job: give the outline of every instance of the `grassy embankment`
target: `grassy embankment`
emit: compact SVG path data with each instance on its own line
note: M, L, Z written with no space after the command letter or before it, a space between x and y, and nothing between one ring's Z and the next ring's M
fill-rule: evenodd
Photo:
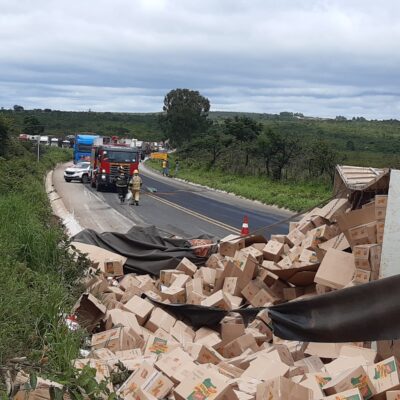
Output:
M240 176L216 170L211 170L189 167L181 160L179 170L178 177L182 179L239 195L249 199L261 201L266 204L287 208L294 211L302 211L314 206L331 196L331 188L327 185L319 183L297 183L288 181L274 182L266 177L258 176ZM152 168L161 171L161 162L157 160L148 160L145 164ZM174 176L175 161L174 155L170 155L170 174Z
M70 332L62 322L62 313L68 313L80 289L75 283L84 270L83 263L74 263L68 252L68 242L58 221L53 217L44 187L44 174L57 163L71 158L69 151L51 148L47 149L38 164L32 151L14 142L5 158L0 158L0 344L0 363L2 368L7 368L11 365L8 361L13 357L28 356L24 369L35 368L42 372L62 373L64 377L71 373L70 360L77 356L82 338L80 334Z

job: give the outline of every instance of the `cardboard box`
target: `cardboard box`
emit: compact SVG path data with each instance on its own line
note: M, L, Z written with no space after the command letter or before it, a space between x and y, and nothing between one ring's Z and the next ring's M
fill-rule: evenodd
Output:
M87 365L92 368L96 370L95 380L99 383L106 380L110 380L110 371L107 362L103 360L97 359L78 359L73 361L73 366L78 369L83 369ZM111 391L113 391L113 386L110 381L107 385L107 388Z
M108 310L105 317L105 330L111 329L117 325L124 326L130 328L141 335L142 329L137 320L135 314L124 310L118 309Z
M207 260L205 264L206 267L211 268L217 268L219 267L219 263L223 260L224 257L221 254L217 253L213 253L215 254L211 254L209 258Z
M165 398L172 389L174 383L165 376L159 372L152 366L146 362L143 362L141 366L135 371L132 374L124 383L118 391L117 394L123 398L132 400L137 398L137 396L140 390L148 393L156 398L161 399Z
M257 260L253 256L248 254L238 253L234 259L234 263L233 270L226 267L225 270L225 276L233 276L239 278L238 283L241 290L255 277L257 269Z
M243 370L228 363L223 361L218 364L218 371L222 374L226 376L231 379L238 378L242 375L243 371Z
M216 307L221 308L225 310L229 310L232 308L230 303L228 299L222 290L220 290L208 297L204 300L200 304L206 307Z
M375 215L376 219L385 219L386 217L386 207L376 207L375 210Z
M167 269L163 270L160 270L160 283L165 286L169 286L171 281L173 273L174 274L185 274L183 273L185 272L174 269Z
M123 276L124 274L122 261L119 259L108 258L110 259L105 259L103 263L101 264L100 265L100 269L106 277L114 277Z
M280 260L284 249L284 244L280 242L272 240L270 240L265 246L263 249L263 256L264 260L267 260L277 262Z
M368 259L367 260L363 259L359 259L355 258L355 265L356 269L363 270L367 272L369 272L371 271L371 267L370 263Z
M246 349L250 348L254 351L258 351L258 346L254 338L251 334L245 334L233 340L224 346L221 352L224 357L229 358L238 356L243 353Z
M131 329L124 327L120 327L112 329L103 332L97 333L92 336L91 343L91 348L94 349L107 348L112 351L131 349L136 347L136 339L131 334Z
M319 249L326 251L330 248L332 248L343 251L349 249L350 245L344 233L342 233L325 242L321 243L318 245Z
M200 269L199 269L198 273L194 276L197 278L201 278L203 282L203 288L207 286L212 289L214 287L216 279L217 274L216 269L208 268L209 267L204 267Z
M197 266L190 261L190 260L185 257L185 258L182 259L176 268L177 270L182 271L187 275L189 275L191 278L197 270Z
M219 253L223 256L227 256L232 257L235 255L236 251L243 249L245 247L245 243L244 239L237 235L229 235L220 240Z
M355 270L354 258L353 254L329 248L314 278L314 282L320 284L336 289L342 288L351 282L353 278Z
M143 326L154 308L154 305L148 301L141 298L135 295L135 296L130 299L125 305L126 308L130 311L135 314L139 324Z
M146 355L156 354L157 355L168 353L180 347L180 344L172 338L173 337L162 329L158 329L156 332L148 337L144 353Z
M301 248L304 249L315 251L318 247L318 246L321 242L317 237L315 233L315 232L312 231L308 233L304 239L301 244Z
M170 328L169 332L172 337L180 343L184 345L188 343L192 343L194 340L195 334L194 330L183 322L179 320L177 320L175 324L172 328Z
M161 297L162 301L168 300L172 304L184 304L186 301L186 291L184 288L171 286L163 289L161 293Z
M377 355L377 351L369 348L357 346L355 345L347 344L342 346L339 353L341 358L342 357L357 357L361 356L365 359L365 363L362 365L367 364L375 363Z
M245 327L242 321L232 320L234 321L221 322L221 337L224 343L229 343L234 340L245 334Z
M297 246L301 244L302 240L304 240L305 236L301 231L296 228L288 233L287 238L288 243L292 246Z
M323 225L316 228L311 231L310 234L314 236L318 242L324 242L329 240L340 234L339 228L335 225L329 226L331 225L324 224Z
M388 195L376 195L375 198L375 206L378 207L385 207L386 209L388 200Z
M377 231L378 235L379 233L383 234L384 233L385 221L384 219L379 220L379 219L375 222L377 222Z
M377 244L377 245L370 248L369 260L370 266L372 271L379 271L380 269L382 246L381 244Z
M363 269L360 269L356 268L355 271L354 275L353 282L356 283L362 284L367 283L370 281L371 272Z
M86 328L90 332L94 329L101 319L103 319L107 310L105 306L95 297L91 294L83 294L78 301L74 306L72 311L76 316L79 323L81 327Z
M323 398L326 400L363 400L363 398L359 390L357 389L350 389L352 390L348 390L329 396Z
M186 303L188 304L192 304L201 305L201 302L207 298L207 296L203 294L198 293L194 291L189 288L187 288L186 291Z
M322 343L310 342L305 350L305 354L317 356L321 358L338 358L341 350L343 346L347 345L347 343Z
M180 367L174 374L172 377L173 381L178 384L184 381L191 376L192 372L198 367L198 364L196 364L192 361L185 361Z
M281 376L260 384L257 387L256 400L264 400L268 399L275 400L273 399L282 400L313 400L313 394L311 390L307 388L295 383L289 379Z
M263 261L263 254L262 250L257 249L254 245L247 247L239 251L242 252L242 253L252 255L257 261L257 262L261 264ZM260 245L263 243L257 243Z
M136 277L134 274L127 274L121 280L119 285L121 289L125 291L133 287L139 286L140 282Z
M299 257L298 261L302 263L312 264L315 263L319 263L320 261L318 257L316 252L312 250L304 249L303 249Z
M173 327L176 322L176 318L159 307L155 307L152 311L149 319L145 325L146 329L152 332L156 332L160 328L167 332Z
M177 348L162 356L155 364L156 367L167 376L171 379L175 373L176 373L183 364L189 362L193 362L192 358L188 354L188 353L184 351L180 348Z
M206 345L201 345L199 350L195 359L195 363L196 362L200 364L212 364L216 365L223 361L224 359L218 352L211 347Z
M350 357L346 357L340 356L339 358L335 359L329 363L325 364L325 369L329 375L334 377L349 369L358 367L365 364L365 358L360 355Z
M223 289L222 289L224 293L228 293L234 296L238 296L240 294L239 279L238 277L225 277L223 287Z
M190 371L187 377L174 389L175 400L194 400L198 399L217 400L237 400L237 397L228 383L225 377L216 371L198 365L194 370Z
M248 301L250 302L257 293L262 289L267 288L267 287L262 281L258 279L254 279L249 282L244 288L241 292L242 296Z
M291 287L289 288L284 288L283 291L283 297L284 299L289 301L301 296L304 295L305 291L305 289L301 287Z
M280 361L269 358L267 354L260 354L257 358L250 362L250 366L246 369L242 375L242 378L251 377L249 378L257 379L263 381L267 381L281 376L285 376L289 371L289 366Z
M277 300L271 293L271 291L267 288L262 288L262 289L258 291L256 295L250 300L250 304L254 307L263 307L272 304L274 304Z
M371 366L367 366L367 371L370 378L374 387L375 391L378 395L383 393L389 390L396 390L400 389L400 380L399 365L397 359L393 356Z
M400 400L400 390L396 390L394 391L387 391L386 394L386 399L389 400Z
M364 244L372 244L377 242L377 238L376 221L355 227L348 230L348 238L352 246Z
M320 382L316 376L321 376L322 380L323 379L323 375L319 374L312 374L306 373L306 378L300 381L299 384L300 385L311 390L313 394L312 397L313 400L318 400L324 398L324 394L322 390L322 385L321 387Z
M332 200L327 204L320 210L320 215L324 217L329 220L334 221L336 220L337 215L343 214L346 210L350 208L350 204L347 199L348 198L336 198Z
M358 226L367 224L376 221L375 214L375 209L371 207L366 208L354 210L337 216L337 222L341 231L346 233L350 229Z
M129 300L135 296L139 296L140 297L142 293L142 291L140 288L136 287L129 287L124 293L120 300L120 301L122 304L126 304Z
M367 373L363 367L359 366L359 367L350 369L343 372L334 378L323 387L324 392L328 395L336 394L348 390L357 388L360 392L364 400L370 399L375 393L375 389Z
M171 278L170 287L177 288L185 288L187 283L191 281L192 280L189 275L179 274L173 274Z

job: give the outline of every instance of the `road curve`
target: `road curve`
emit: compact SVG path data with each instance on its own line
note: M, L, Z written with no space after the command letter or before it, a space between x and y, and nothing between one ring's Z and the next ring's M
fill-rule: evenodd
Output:
M67 208L83 227L91 228L100 232L107 231L126 232L133 225L155 225L167 233L188 237L206 234L221 238L229 234L239 232L244 214L249 217L250 231L275 223L292 215L290 212L243 199L227 194L218 192L164 177L142 165L140 169L143 182L143 191L139 207L126 204L120 205L116 193L110 192L97 192L88 185L84 185L78 182L66 183L63 178L64 165L55 169L53 176L53 183L60 197L62 197ZM287 227L286 223L272 229L272 233L287 233ZM262 231L267 237L271 232Z

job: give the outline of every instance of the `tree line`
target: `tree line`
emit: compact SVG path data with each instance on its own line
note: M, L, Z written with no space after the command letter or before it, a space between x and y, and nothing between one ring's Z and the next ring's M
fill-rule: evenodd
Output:
M171 145L177 148L179 157L190 165L197 165L208 169L217 168L230 172L241 174L265 175L274 180L281 180L301 177L305 179L312 178L333 179L335 165L344 159L331 143L318 139L307 139L292 132L282 131L278 128L266 127L261 123L248 116L237 116L215 120L209 119L210 101L198 92L187 89L176 89L169 92L164 98L163 112L159 118L160 125L165 134L169 138Z

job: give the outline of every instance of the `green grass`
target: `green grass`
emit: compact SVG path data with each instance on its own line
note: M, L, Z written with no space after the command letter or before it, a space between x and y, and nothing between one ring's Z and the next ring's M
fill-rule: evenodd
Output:
M217 170L208 170L201 168L187 167L181 160L179 172L179 178L192 182L208 186L217 189L223 190L253 200L257 200L269 205L274 205L280 207L287 208L293 211L302 211L317 205L322 201L329 198L332 192L330 186L317 182L303 183L286 182L274 182L266 177L256 176L240 176ZM161 170L161 162L154 160L149 160L145 163L150 167L157 170ZM170 159L171 168L170 168L172 176L174 172L174 158Z
M44 188L44 176L46 171L53 167L56 163L70 159L70 152L59 149L46 149L40 163L36 162L34 153L16 144L10 150L7 159L0 159L0 344L0 366L8 365L8 359L27 355L29 364L44 371L64 372L68 374L70 370L70 360L77 356L81 343L81 333L71 333L62 322L62 314L69 312L80 291L77 281L84 271L85 263L78 264L74 262L68 252L68 241L56 219L52 217L49 203Z

